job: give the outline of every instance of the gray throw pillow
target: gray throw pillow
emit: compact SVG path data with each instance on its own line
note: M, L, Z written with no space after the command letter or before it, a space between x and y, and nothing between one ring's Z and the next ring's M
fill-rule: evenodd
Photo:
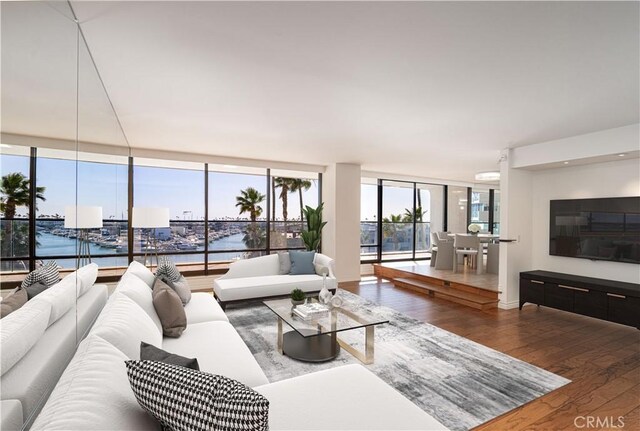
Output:
M15 292L4 298L0 304L0 318L3 318L9 314L23 306L28 300L28 295L26 290L18 288Z
M186 328L187 324L186 314L180 298L177 293L160 279L160 278L156 278L152 293L153 304L162 326L164 336L178 338Z
M190 301L191 297L191 290L187 281L184 276L180 275L180 278L176 281L172 281L164 279L162 280L177 293L181 300L183 305L185 305Z
M188 358L168 352L164 350L142 341L140 348L140 360L146 360L157 361L169 364L176 365L196 370L199 370L199 365L196 358Z
M291 271L291 260L288 252L278 252L279 264L279 274L281 275L285 275L290 273Z
M23 288L20 290L24 290L27 292L28 300L30 300L50 287L42 282L39 281L26 287L27 288Z
M291 261L291 269L290 274L292 275L315 274L314 260L316 252L314 251L299 251L291 250L289 254Z

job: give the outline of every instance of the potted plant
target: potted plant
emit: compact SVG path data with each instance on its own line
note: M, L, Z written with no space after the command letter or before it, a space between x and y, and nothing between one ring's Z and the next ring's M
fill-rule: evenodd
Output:
M297 288L291 291L291 302L294 306L301 305L304 303L305 299L305 294L301 289Z
M318 251L320 246L322 229L328 223L322 221L323 202L316 209L309 206L306 206L303 212L306 219L307 229L302 231L301 235L306 248L309 251Z

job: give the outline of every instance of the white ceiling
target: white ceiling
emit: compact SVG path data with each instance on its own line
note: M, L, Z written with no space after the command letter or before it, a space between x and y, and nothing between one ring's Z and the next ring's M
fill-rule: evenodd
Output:
M473 182L474 172L496 169L499 149L546 141L639 122L639 2L439 2L407 3L323 2L71 2L131 147L319 164L339 162L359 163L366 170Z

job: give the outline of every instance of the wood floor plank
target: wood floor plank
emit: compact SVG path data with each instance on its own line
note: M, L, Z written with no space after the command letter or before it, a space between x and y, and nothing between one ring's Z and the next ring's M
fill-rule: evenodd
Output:
M369 277L365 283L343 283L341 287L372 301L394 309L416 319L436 326L573 380L570 384L475 428L481 430L501 431L533 429L546 430L576 429L573 422L578 414L623 415L626 425L624 429L640 429L640 408L636 402L640 396L640 331L633 328L543 307L526 306L521 310L477 310L405 289L396 288L390 282ZM590 429L608 429L604 426Z

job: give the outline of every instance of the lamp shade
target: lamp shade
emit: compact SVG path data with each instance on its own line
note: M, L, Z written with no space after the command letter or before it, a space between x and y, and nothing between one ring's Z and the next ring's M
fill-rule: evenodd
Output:
M133 207L132 218L132 228L161 228L170 227L169 220L169 208L157 207Z
M98 206L65 206L65 220L64 227L70 229L80 229L99 228L103 227L102 207Z

